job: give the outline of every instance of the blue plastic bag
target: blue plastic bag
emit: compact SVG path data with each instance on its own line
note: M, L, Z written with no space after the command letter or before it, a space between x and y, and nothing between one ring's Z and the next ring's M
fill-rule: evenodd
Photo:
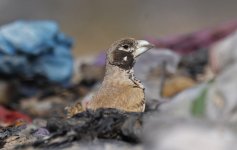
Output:
M73 60L71 51L72 43L72 39L63 34L59 29L57 23L50 21L17 21L7 25L2 26L0 29L0 75L19 75L23 76L27 78L33 78L36 76L41 76L47 79L52 82L65 83L70 81L73 71Z

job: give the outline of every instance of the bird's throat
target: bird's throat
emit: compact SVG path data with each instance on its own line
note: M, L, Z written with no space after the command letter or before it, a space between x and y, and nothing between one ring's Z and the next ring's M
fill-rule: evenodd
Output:
M142 89L144 88L140 81L141 80L136 79L136 77L135 77L133 68L132 68L128 70L121 69L121 68L117 66L111 65L106 67L106 71L103 83L105 80L106 82L104 83L108 83L108 81L113 82L111 83L124 84L129 84L135 87L142 88Z

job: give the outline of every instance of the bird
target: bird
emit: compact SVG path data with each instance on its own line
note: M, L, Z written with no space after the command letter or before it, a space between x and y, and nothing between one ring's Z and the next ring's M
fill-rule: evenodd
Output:
M154 47L154 45L144 40L136 40L132 38L123 38L113 43L107 51L106 56L106 60L105 73L104 78L100 87L95 93L90 101L85 105L81 105L80 103L76 103L74 106L67 108L69 116L72 116L77 113L81 111L89 109L92 110L96 110L100 108L113 108L127 112L144 112L145 108L145 89L140 80L136 79L133 68L137 58L139 56L148 50Z

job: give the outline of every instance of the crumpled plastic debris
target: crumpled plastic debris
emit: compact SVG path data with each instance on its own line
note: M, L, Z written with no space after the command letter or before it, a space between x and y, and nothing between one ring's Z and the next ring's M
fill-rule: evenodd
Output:
M168 49L158 49L154 48L143 54L137 61L134 67L135 76L140 80L144 86L146 91L145 92L146 99L156 99L160 98L161 84L162 76L165 70L168 73L173 74L175 73L180 60L180 56L177 54L173 52Z
M7 149L17 149L15 148L19 145L22 145L32 143L38 139L36 138L42 138L40 137L34 136L34 134L32 134L32 132L34 129L33 125L30 125L23 121L18 121L13 124L4 128L0 128L0 148Z
M39 117L44 118L53 117L50 115L58 115L63 114L63 110L67 103L64 98L57 96L50 96L48 97L39 99L38 97L34 97L26 99L22 99L20 105L21 109L27 112L27 114L28 114L34 117ZM69 99L68 102L69 104Z
M44 137L49 135L51 133L45 128L39 128L35 131L34 131L33 135L36 137Z
M214 45L211 50L211 65L213 70L217 72L216 77L214 81L211 85L208 91L206 99L207 103L207 116L214 120L233 121L237 121L237 114L236 110L237 104L236 98L237 100L237 94L235 90L237 87L237 81L236 77L237 71L237 31L236 31L225 39Z
M178 54L173 52L169 49L165 49L153 48L145 53L139 58L138 59L134 67L135 74L140 80L144 80L148 78L149 74L150 74L152 69L160 68L160 69L164 66L162 66L165 62L165 70L167 70L167 72L172 73L174 74L176 71L181 58Z
M235 141L237 140L236 134L236 130L235 130L227 125L220 124L216 123L206 120L200 120L188 118L178 117L178 118L171 115L159 114L154 114L149 116L143 117L145 118L144 123L144 134L143 138L145 142L145 149L156 150L201 150L199 149L206 150L214 149L217 150L234 150L237 145Z
M67 82L71 79L73 68L73 62L72 55L70 50L72 46L72 39L60 32L59 28L56 22L50 21L17 21L10 24L5 25L0 28L0 76L18 76L26 78L33 78L39 76L47 79L48 81L62 83Z
M13 123L13 124L4 128L0 128L0 141L10 136L16 135L17 134L22 130L26 128L26 123L23 121L20 120Z
M179 68L180 69L186 70L186 71L193 79L198 80L200 74L204 74L205 72L205 67L208 65L209 61L209 53L207 49L197 49L196 51L182 57L180 61Z
M80 148L80 150L106 150L104 149L109 150L143 150L143 149L142 145L133 145L123 142L110 140L110 142L107 142L103 140L97 140L99 141L95 141L92 143L77 143L73 144L70 148L67 149L70 150L68 149L73 150L77 150L79 146Z
M216 72L220 72L224 70L224 69L228 69L228 67L237 62L237 29L235 32L231 34L227 37L221 41L215 44L211 47L210 54L211 54L210 59L212 69Z
M166 103L160 106L159 109L162 112L171 113L174 115L180 115L184 117L195 117L206 117L211 120L217 121L230 122L237 122L237 114L236 110L237 102L237 95L235 90L237 87L236 77L237 69L237 57L236 53L237 47L236 42L237 32L232 33L228 37L211 46L211 52L210 61L212 70L216 72L216 76L213 81L200 85L192 90L187 90L183 93L178 94L177 96L172 99L170 103ZM191 91L195 92L192 97L189 97L190 93L192 95Z
M186 89L188 89L192 87L196 84L191 78L183 76L177 76L179 75L172 77L164 82L161 94L162 97L170 97L174 96L179 93Z
M208 87L208 85L207 83L203 83L188 89L187 89L181 92L172 98L168 101L164 102L163 104L159 106L158 110L159 112L164 114L168 114L171 116L187 118L193 117L194 116L192 112L193 103L202 92L204 90Z

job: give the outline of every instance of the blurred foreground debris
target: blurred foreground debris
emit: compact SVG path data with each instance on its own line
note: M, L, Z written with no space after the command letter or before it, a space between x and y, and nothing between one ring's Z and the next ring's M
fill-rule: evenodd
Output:
M155 150L201 150L199 149L206 150L214 149L217 150L233 150L237 147L236 142L237 138L236 134L236 130L228 124L222 124L217 122L213 122L208 120L200 120L193 118L176 117L174 116L161 113L156 115L147 116L144 121L145 122L143 132L145 133L144 136L145 141L144 141L146 149Z
M215 79L208 91L207 100L207 107L208 115L211 119L218 120L221 118L223 120L233 121L236 122L237 120L237 110L236 112L237 104L237 94L235 90L237 87L237 81L236 77L237 69L237 31L230 35L225 39L214 45L213 46L211 50L211 66L216 73L217 74Z
M2 137L2 148L8 148L13 145L11 142L15 142L15 140L9 141L9 138L12 138L14 136L18 136L18 140L22 138L23 132L27 132L29 137L33 137L30 139L24 139L19 143L15 143L15 147L17 145L21 148L33 147L34 148L53 149L70 147L73 143L86 142L91 142L99 138L102 139L118 140L133 143L140 143L141 141L142 113L126 113L119 111L115 109L101 109L96 111L88 111L80 113L71 118L67 119L59 118L53 118L48 120L47 126L36 129L34 123L33 125L18 129L19 127L14 126L3 129L0 133Z

